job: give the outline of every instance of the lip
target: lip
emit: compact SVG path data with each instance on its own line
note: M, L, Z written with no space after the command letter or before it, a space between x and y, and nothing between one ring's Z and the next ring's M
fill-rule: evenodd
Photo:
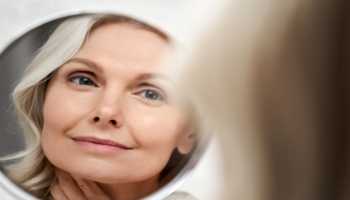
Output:
M72 138L75 142L82 143L87 143L93 145L109 147L121 149L128 150L132 149L132 148L127 146L123 144L121 144L112 140L99 138L87 136L82 136L78 137L74 137Z

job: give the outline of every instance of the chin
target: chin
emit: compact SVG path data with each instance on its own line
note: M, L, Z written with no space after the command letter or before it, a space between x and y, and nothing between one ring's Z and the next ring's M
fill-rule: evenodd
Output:
M72 174L77 177L96 182L106 184L112 184L125 183L140 182L148 180L154 178L152 177L157 177L157 174L155 174L147 172L143 172L137 171L139 175L135 176L135 172L134 170L132 171L128 170L128 172L124 172L120 170L114 169L110 169L107 167L97 166L92 168L85 165L69 165L63 164L65 165L57 165L56 167L68 173Z
M80 173L78 176L82 177L82 178L100 183L105 184L117 184L130 183L134 183L146 181L151 179L155 176L137 176L137 177L130 175L129 177L128 175L118 176L117 177L110 174L109 175L103 174L97 174L91 175L91 173L89 174L84 174Z

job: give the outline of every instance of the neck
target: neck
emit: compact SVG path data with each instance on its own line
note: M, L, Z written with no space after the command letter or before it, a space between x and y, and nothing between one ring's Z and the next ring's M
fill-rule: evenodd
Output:
M152 178L145 181L135 183L113 184L100 184L101 188L106 192L109 197L114 200L136 200L146 196L157 190L159 187L158 175L157 177Z

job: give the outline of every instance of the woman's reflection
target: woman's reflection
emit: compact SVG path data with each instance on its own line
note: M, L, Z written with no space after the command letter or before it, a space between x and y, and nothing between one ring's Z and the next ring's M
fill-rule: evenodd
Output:
M90 15L68 19L60 25L52 35L25 72L24 76L15 89L13 96L19 121L26 137L35 136L30 149L21 161L8 167L7 171L10 177L29 192L40 198L51 198L59 200L98 199L133 200L146 196L155 191L170 180L189 158L196 142L194 119L189 103L184 100L174 84L166 74L163 58L173 53L172 41L165 33L151 26L130 18L118 16L102 16Z

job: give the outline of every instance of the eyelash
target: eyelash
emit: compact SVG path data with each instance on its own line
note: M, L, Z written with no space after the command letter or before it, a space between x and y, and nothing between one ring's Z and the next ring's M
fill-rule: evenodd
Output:
M88 76L80 73L81 74L77 73L75 73L69 77L68 80L74 84L78 85L82 85L98 87L98 86L93 79ZM88 84L84 84L79 82L82 80L85 79L85 81L88 81Z

